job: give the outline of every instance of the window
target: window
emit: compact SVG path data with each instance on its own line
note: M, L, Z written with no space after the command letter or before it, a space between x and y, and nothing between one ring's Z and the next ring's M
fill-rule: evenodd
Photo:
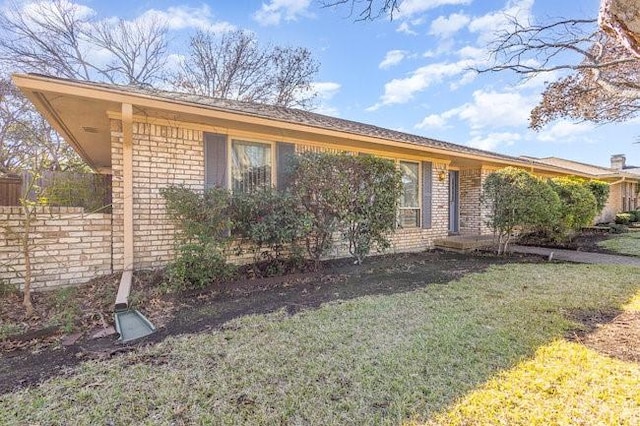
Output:
M233 192L249 192L259 188L267 187L272 185L272 149L270 144L251 142L239 140L232 140L232 147L231 187Z
M402 173L402 179L403 187L399 204L399 225L404 228L411 228L420 226L420 198L419 175L419 163L404 161L400 161L399 166Z

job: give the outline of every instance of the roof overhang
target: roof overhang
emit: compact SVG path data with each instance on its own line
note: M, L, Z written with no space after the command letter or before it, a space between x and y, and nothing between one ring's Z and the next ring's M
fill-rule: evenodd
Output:
M358 148L381 149L396 153L427 153L427 157L442 160L458 166L480 165L497 168L511 165L526 168L531 171L563 175L594 176L530 160L512 159L499 155L458 152L442 148L386 139L258 116L222 108L127 91L116 86L108 86L30 74L13 74L13 81L52 125L95 171L108 171L111 167L111 134L110 119L119 116L123 104L132 104L135 115L167 122L189 123L202 128L223 133L238 131L257 132L282 140L304 140L329 143Z

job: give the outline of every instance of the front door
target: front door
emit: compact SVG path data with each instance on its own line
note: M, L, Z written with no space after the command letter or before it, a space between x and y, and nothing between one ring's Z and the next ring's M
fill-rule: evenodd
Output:
M449 171L449 234L457 234L459 231L459 171Z

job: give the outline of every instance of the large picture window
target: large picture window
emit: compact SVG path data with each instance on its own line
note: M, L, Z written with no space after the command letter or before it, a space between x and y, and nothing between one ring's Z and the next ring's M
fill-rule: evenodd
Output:
M404 161L400 161L399 166L402 173L402 179L403 187L399 205L399 225L404 228L420 227L420 210L419 163Z
M270 144L252 142L237 140L232 140L232 154L231 187L234 192L249 192L259 188L263 188L272 185L272 149Z

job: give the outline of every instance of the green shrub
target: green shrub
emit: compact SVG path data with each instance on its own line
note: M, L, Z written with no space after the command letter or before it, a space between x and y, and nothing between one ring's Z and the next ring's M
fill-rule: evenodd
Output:
M299 263L302 256L301 242L309 231L311 227L311 219L302 209L297 199L289 193L277 191L270 188L264 188L248 193L233 194L232 199L230 213L232 224L232 236L240 241L239 247L241 251L247 250L253 254L254 265L260 262L267 262L266 272L269 276L283 273L286 269L286 264Z
M628 225L631 223L632 215L629 213L617 213L615 219L615 223L621 225Z
M305 238L307 253L318 264L320 259L332 246L334 233L340 233L349 245L349 251L359 264L368 255L374 246L381 250L389 246L387 234L395 229L397 209L397 204L402 186L401 174L393 162L371 156L355 156L341 154L307 152L300 155L295 159L292 178L292 192L300 202L304 211L310 218L310 229Z
M638 212L634 210L635 211L626 211L621 213L628 214L629 216L629 222L632 223L638 222L640 219L639 215L637 214Z
M228 277L234 267L226 263L226 249L228 245L230 224L229 217L229 210L230 194L225 189L213 188L202 191L195 191L183 186L172 186L161 190L161 194L165 198L167 215L177 228L176 239L176 259L169 264L167 271L170 285L175 288L183 289L190 288L200 288L221 279Z
M346 169L346 181L341 182L340 188L345 191L344 196L339 198L345 203L340 219L342 227L342 234L349 244L349 252L356 260L358 264L370 253L374 245L380 251L387 249L390 245L387 235L395 229L397 217L397 208L402 189L402 173L392 161L387 160L366 155L368 156L351 156L343 157Z
M203 241L201 242L189 242L181 244L177 247L176 257L174 261L170 263L167 269L167 276L168 282L171 288L177 290L196 289L203 288L215 282L223 280L232 276L235 269L233 265L227 263L225 254L217 244L208 244Z
M555 178L549 180L550 185L560 198L561 204L559 220L553 230L557 238L564 239L579 231L582 227L591 225L597 213L597 202L596 198L592 193L582 182L569 178Z
M333 235L338 229L340 213L336 193L336 176L341 173L340 167L336 165L336 155L324 153L306 152L293 158L291 181L292 185L291 192L300 202L304 212L310 219L310 228L305 237L305 244L306 250L311 259L315 260L316 269L319 265L320 259L331 249L333 242Z
M509 167L492 173L488 175L483 185L482 203L490 209L487 223L498 237L498 254L502 253L506 250L511 237L515 231L528 232L551 227L557 219L560 206L560 199L547 182L521 169Z
M606 182L599 180L585 180L583 184L587 187L594 197L596 201L596 215L600 213L604 208L606 206L610 191L610 185Z
M623 224L619 224L615 223L617 224L611 224L609 227L609 233L614 234L620 234L629 232L629 230L627 226Z

